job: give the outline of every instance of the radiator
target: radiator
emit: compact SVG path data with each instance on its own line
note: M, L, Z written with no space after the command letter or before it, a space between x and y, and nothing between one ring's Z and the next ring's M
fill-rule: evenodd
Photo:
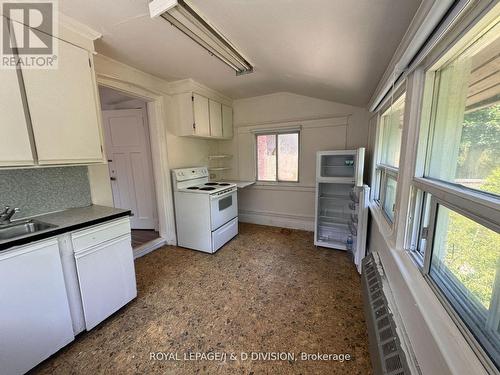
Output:
M373 368L376 375L382 374L387 375L411 375L404 352L401 347L400 340L397 333L395 322L388 306L387 299L385 295L381 275L372 253L371 254L363 259L362 264L362 285L364 306L370 346L370 352Z

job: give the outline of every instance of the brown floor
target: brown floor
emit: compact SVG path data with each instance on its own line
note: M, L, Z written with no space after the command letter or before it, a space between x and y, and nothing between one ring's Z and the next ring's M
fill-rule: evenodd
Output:
M90 332L83 334L74 342L35 369L36 374L182 374L205 373L244 374L372 374L361 298L360 279L346 253L338 251L314 247L312 233L246 224L240 224L240 235L214 255L173 247L164 247L136 260L138 298ZM275 361L243 360L239 358L243 352L267 352L295 352L296 360ZM348 353L353 358L349 361L302 361L298 355L302 353ZM235 353L238 359L222 361L184 360L185 353L214 353ZM150 360L150 352L177 353L181 360Z
M131 234L132 240L132 246L134 249L144 244L157 238L159 238L159 233L158 231L150 230L141 230L133 229Z

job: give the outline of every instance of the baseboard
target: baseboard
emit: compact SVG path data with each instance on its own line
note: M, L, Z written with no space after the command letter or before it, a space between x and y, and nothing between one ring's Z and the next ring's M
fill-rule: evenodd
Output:
M314 217L310 216L289 214L275 212L263 211L239 210L238 214L240 223L241 222L271 226L310 231L314 231Z
M158 238L144 244L137 248L133 249L134 259L140 258L141 257L167 244L167 243L166 239L162 238Z

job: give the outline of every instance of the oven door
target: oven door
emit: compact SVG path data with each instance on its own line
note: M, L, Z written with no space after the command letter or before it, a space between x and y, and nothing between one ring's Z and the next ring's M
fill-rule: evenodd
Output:
M238 206L237 203L237 190L234 190L219 196L210 196L211 218L211 230L213 231L220 227L234 218L237 217Z

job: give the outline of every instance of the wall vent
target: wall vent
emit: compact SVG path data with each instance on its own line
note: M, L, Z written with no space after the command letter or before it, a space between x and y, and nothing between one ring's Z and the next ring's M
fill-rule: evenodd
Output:
M384 293L382 279L372 253L369 256L365 257L362 263L362 283L364 306L370 344L370 352L375 374L394 375L411 375L404 352L401 347L394 320L388 306L387 299Z

